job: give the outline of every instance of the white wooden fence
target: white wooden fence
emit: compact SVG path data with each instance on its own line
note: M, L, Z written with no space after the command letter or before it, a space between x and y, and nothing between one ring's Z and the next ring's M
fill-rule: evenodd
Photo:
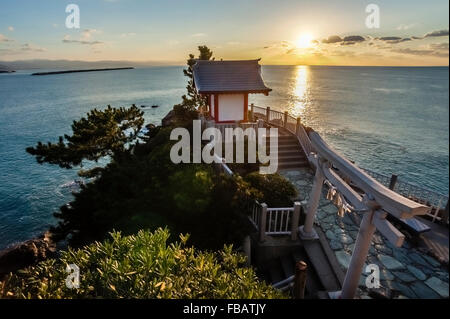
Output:
M264 203L261 204L256 201L251 209L251 213L249 217L250 221L259 232L259 241L264 242L267 236L286 235L290 235L293 240L297 239L300 214L300 203L296 201L292 207L278 208L270 208Z
M426 214L431 217L433 222L442 221L445 208L449 200L449 196L441 194L398 179L396 174L389 176L363 168L363 170L372 177L387 187L407 198L425 205L431 208L430 212ZM444 222L448 223L448 219Z

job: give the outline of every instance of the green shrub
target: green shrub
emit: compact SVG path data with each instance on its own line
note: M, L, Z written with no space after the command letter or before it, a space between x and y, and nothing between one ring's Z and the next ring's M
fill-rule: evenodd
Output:
M262 196L257 199L261 202L265 202L269 207L287 207L293 205L293 199L298 195L297 191L292 183L282 176L278 174L271 174L263 175L256 172L248 174L245 179L251 186L251 187L255 188L262 193Z
M232 252L231 246L226 246L219 252L202 252L185 245L188 236L180 236L181 242L167 244L170 235L168 230L159 229L153 233L146 231L139 231L136 235L123 236L119 233L111 233L111 239L102 243L96 242L81 249L64 251L59 259L51 259L7 277L0 285L0 297L5 298L174 298L284 298L282 294L258 280L253 269L244 267L245 257ZM65 284L68 274L65 267L69 264L76 264L80 269L80 287L76 289L68 289Z

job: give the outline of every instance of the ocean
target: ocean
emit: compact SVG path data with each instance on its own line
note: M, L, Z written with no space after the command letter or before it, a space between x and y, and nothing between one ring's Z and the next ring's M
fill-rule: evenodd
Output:
M267 86L273 89L269 96L250 95L249 102L256 105L289 112L301 118L303 123L320 132L329 144L360 166L387 175L394 173L404 180L443 194L449 194L449 67L335 67L313 66L262 66L262 73ZM58 136L71 132L70 124L94 107L144 105L146 123L159 124L162 118L185 93L186 80L181 66L140 68L129 70L37 76L29 76L37 70L25 70L10 74L0 74L0 249L40 234L56 222L52 214L71 199L72 182L77 178L76 170L66 170L53 165L39 165L32 156L25 152L26 147L35 145L37 141L57 141ZM160 108L150 108L154 103Z

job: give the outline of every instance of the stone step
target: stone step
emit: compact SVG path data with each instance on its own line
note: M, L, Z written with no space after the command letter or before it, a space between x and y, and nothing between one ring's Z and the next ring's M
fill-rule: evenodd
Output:
M294 139L289 139L291 138L286 139L282 139L278 138L277 141L278 145L283 144L295 144L299 146L300 146L298 140ZM269 145L270 143L270 139L266 139L265 142L266 145ZM262 142L264 143L264 139Z
M279 158L278 159L279 164L287 164L285 165L291 164L306 163L308 162L306 158L287 159Z
M297 161L301 161L306 160L306 157L301 153L295 153L297 154L285 155L278 154L278 161L281 162Z
M295 136L288 132L284 132L284 131L279 129L278 132L278 136L283 137L295 137ZM266 134L269 135L270 133L270 131L266 131Z
M282 150L275 151L271 154L277 154L279 156L285 156L298 155L298 154L304 157L305 157L304 153L300 150L294 149L284 149Z
M288 142L278 142L278 147L285 147L300 148L300 145L296 142L286 141Z
M298 139L296 137L288 135L278 135L278 139L281 140L291 140L298 141ZM266 136L266 140L270 140L270 136Z
M284 273L284 277L287 278L295 274L295 264L292 259L292 256L288 255L285 255L280 258L281 265Z
M283 274L282 272L282 268L279 259L274 259L276 260L271 261L270 265L268 269L269 280L271 284L274 284L281 281L281 280L285 279Z
M304 247L308 257L312 264L320 280L322 285L326 291L337 291L341 289L341 286L338 279L335 274L333 268L330 263L318 240L311 240L307 241L304 241Z
M306 167L308 166L308 162L305 160L301 161L294 161L284 162L278 163L278 169L296 168Z
M300 151L300 146L297 144L286 144L288 145L282 144L284 145L278 145L278 151L291 150L296 150Z
M290 146L298 148L300 148L300 144L296 141L292 140L278 140L278 146ZM271 144L267 142L266 145L267 146L269 146Z

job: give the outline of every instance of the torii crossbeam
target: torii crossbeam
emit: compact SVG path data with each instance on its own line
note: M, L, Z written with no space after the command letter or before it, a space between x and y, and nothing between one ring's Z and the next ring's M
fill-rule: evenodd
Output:
M309 138L316 154L307 154L313 159L313 163L316 169L313 185L307 211L306 221L300 229L300 237L304 240L312 240L318 238L313 226L324 182L326 181L333 189L328 195L328 199L334 199L341 215L347 210L363 212L363 216L352 255L349 267L346 274L341 292L332 294L339 298L354 298L363 268L370 246L373 235L376 229L395 246L400 247L404 240L404 235L385 219L388 214L405 219L412 218L416 215L423 215L429 212L430 208L401 196L378 182L334 150L315 132L309 132ZM348 184L350 182L365 193L361 195L355 191L353 187Z

